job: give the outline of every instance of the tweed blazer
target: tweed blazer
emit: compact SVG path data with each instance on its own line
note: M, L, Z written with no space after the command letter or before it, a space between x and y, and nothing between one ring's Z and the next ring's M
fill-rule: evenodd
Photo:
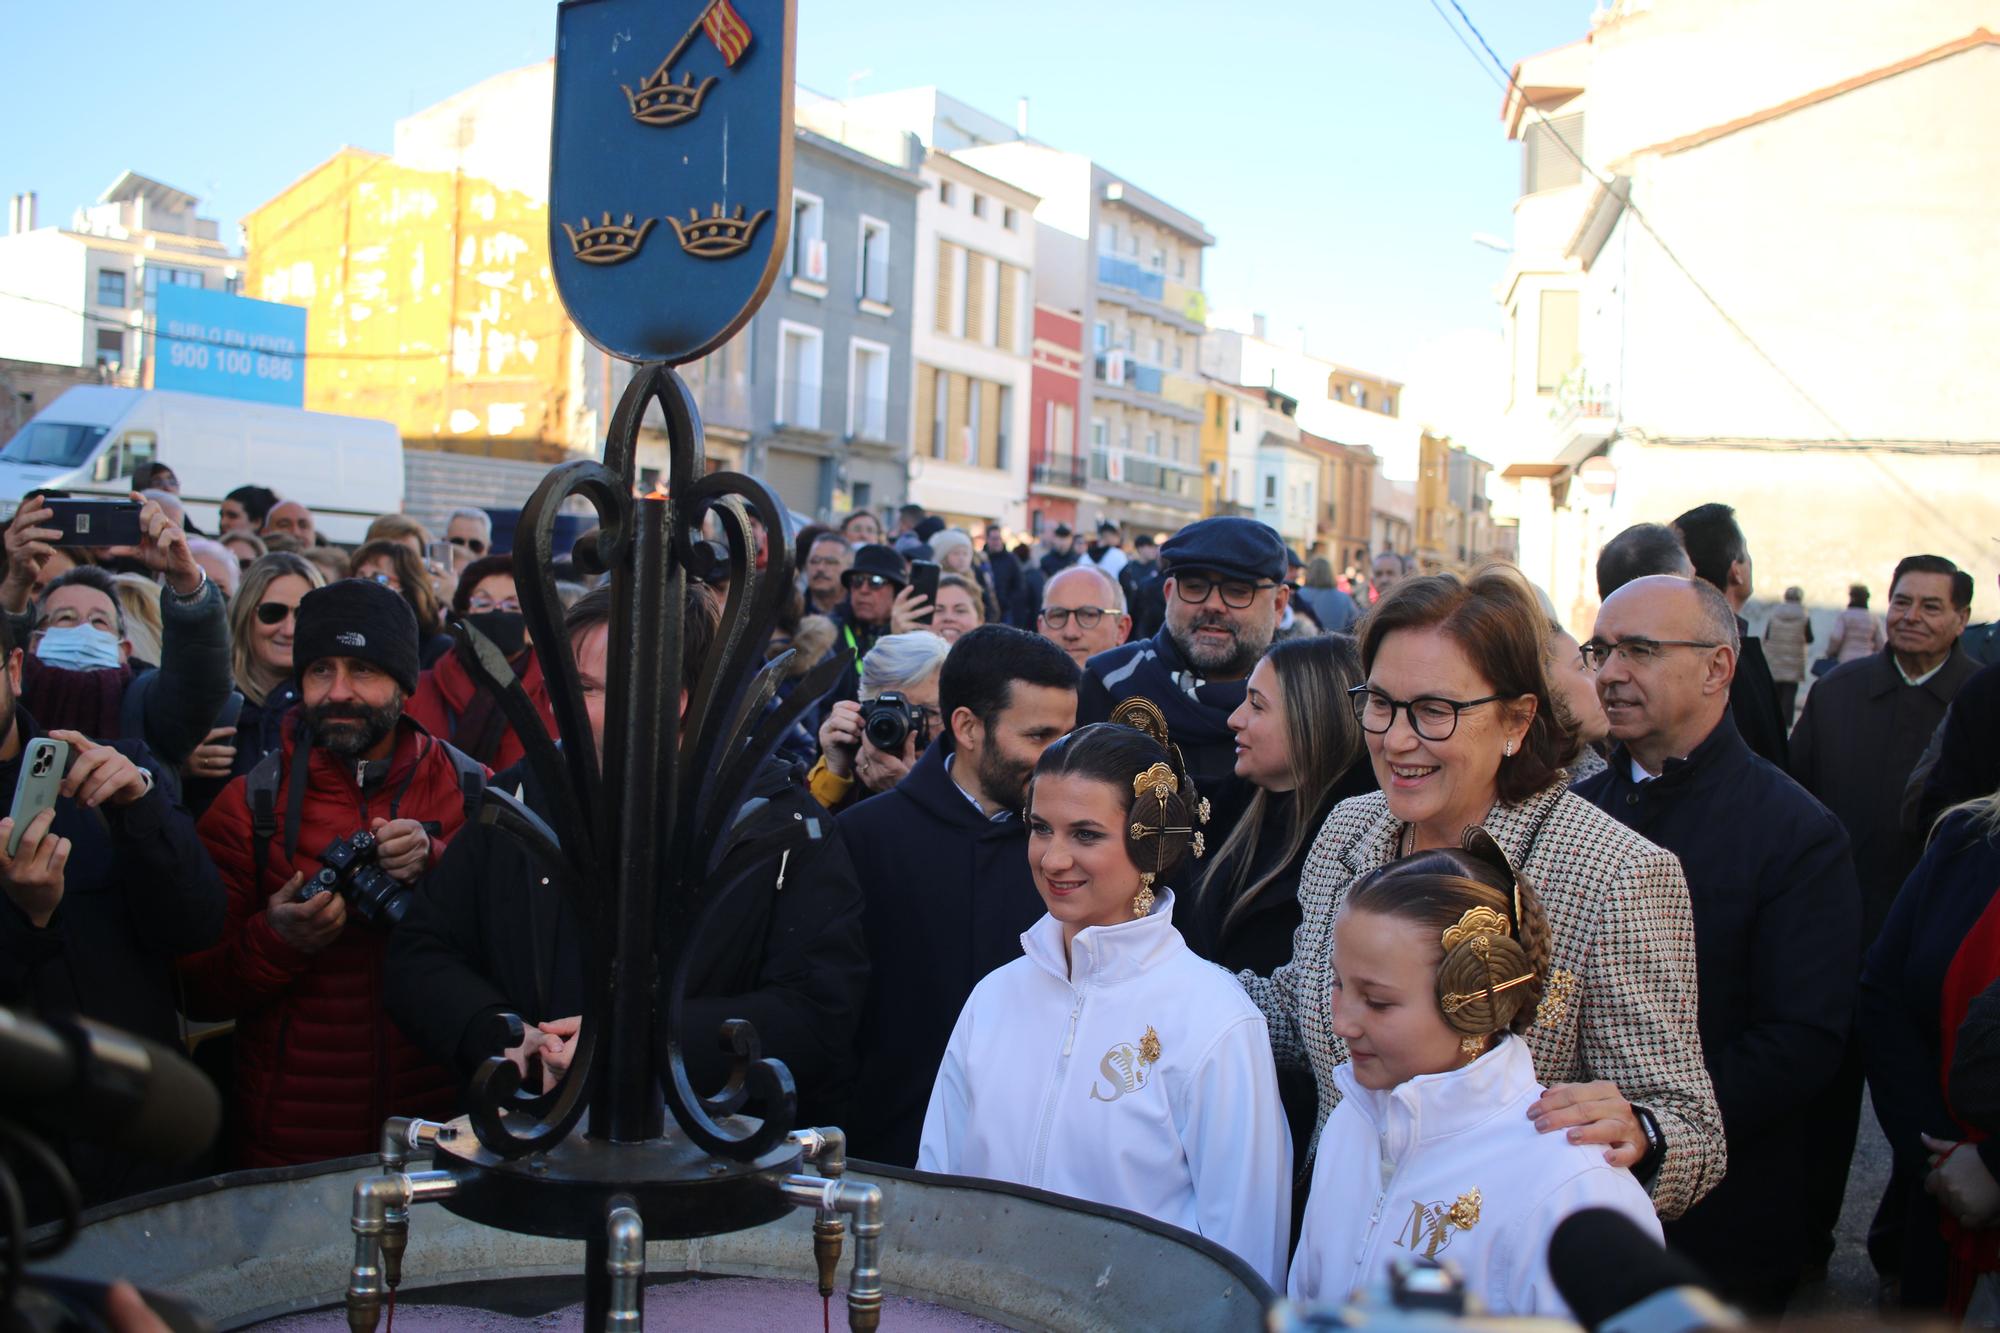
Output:
M1544 1084L1610 1080L1630 1102L1650 1109L1667 1139L1667 1149L1651 1187L1660 1216L1676 1218L1722 1179L1726 1164L1723 1128L1698 1038L1696 946L1688 889L1678 860L1557 783L1517 805L1495 805L1483 825L1537 889L1553 930L1553 963L1536 1023L1524 1036ZM1323 825L1302 873L1298 894L1304 918L1295 935L1292 960L1266 979L1244 972L1238 977L1265 1015L1278 1064L1311 1066L1321 1096L1314 1140L1339 1096L1332 1073L1347 1057L1344 1042L1331 1031L1332 924L1352 884L1394 859L1403 824L1388 811L1386 795L1377 792L1340 802Z

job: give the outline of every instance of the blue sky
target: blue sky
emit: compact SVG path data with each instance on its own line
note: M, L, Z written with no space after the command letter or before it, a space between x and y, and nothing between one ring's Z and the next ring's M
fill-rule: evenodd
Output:
M1397 374L1429 340L1457 329L1496 326L1490 291L1504 258L1471 242L1473 232L1510 235L1520 151L1501 136L1498 90L1423 0L799 0L800 81L828 95L867 92L932 83L1007 120L1025 94L1035 136L1090 155L1201 219L1218 238L1206 281L1213 306L1267 312L1274 328L1308 327L1314 351ZM97 0L89 5L12 4L8 17L10 48L35 57L9 63L10 128L0 152L0 192L39 191L42 222L62 221L128 167L199 195L230 236L236 221L344 143L387 151L396 119L494 73L546 57L552 48L556 6L547 0L352 0L339 6L214 3L194 11L149 0ZM1508 63L1586 32L1590 0L1460 0Z

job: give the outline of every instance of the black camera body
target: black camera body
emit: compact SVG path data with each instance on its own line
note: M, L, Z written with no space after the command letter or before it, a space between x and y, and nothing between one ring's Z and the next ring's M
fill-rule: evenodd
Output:
M379 863L379 844L370 831L360 830L327 845L320 854L321 869L303 885L297 898L304 902L326 892L341 892L350 907L367 923L389 929L400 923L407 911L413 890L383 870Z
M916 748L920 751L927 746L929 739L927 721L924 712L901 692L887 691L862 705L862 722L864 735L877 750L892 754L900 754L907 739L914 733L917 739Z

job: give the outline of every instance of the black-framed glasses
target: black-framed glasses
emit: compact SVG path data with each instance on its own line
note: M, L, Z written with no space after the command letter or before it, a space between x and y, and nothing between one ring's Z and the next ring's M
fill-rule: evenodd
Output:
M1225 606L1234 609L1243 609L1250 606L1259 592L1279 585L1273 582L1253 582L1238 580L1219 580L1200 574L1175 575L1176 595L1181 601L1191 605L1199 605L1208 601L1212 593L1219 593Z
M1392 729L1398 709L1406 712L1413 732L1421 739L1437 742L1447 740L1455 733L1460 714L1469 709L1500 701L1507 696L1496 694L1473 700L1455 700L1438 696L1421 696L1408 701L1400 701L1367 685L1351 687L1348 692L1357 722L1364 730L1373 734L1384 734Z
M1058 630L1064 629L1073 615L1082 629L1094 629L1107 613L1106 609L1097 607L1077 607L1073 608L1045 607L1040 614L1045 623L1051 628Z
M1595 638L1579 646L1584 665L1594 671L1602 669L1614 655L1624 657L1628 665L1635 667L1646 667L1656 663L1663 655L1662 649L1681 647L1709 650L1724 646L1722 643L1702 641L1656 640L1642 637L1632 637L1611 644Z
M459 536L447 538L450 544L469 550L475 556L482 556L486 553L487 543L480 539Z
M258 604L255 612L257 620L262 624L268 626L279 625L296 614L296 605L267 600Z

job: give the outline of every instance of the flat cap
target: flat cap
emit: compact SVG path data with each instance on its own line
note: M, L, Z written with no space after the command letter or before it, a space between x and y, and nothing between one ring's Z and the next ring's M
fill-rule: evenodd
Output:
M1281 539L1271 527L1257 520L1234 516L1218 516L1197 521L1182 528L1159 549L1166 571L1202 570L1255 581L1283 582L1287 571L1287 551Z

